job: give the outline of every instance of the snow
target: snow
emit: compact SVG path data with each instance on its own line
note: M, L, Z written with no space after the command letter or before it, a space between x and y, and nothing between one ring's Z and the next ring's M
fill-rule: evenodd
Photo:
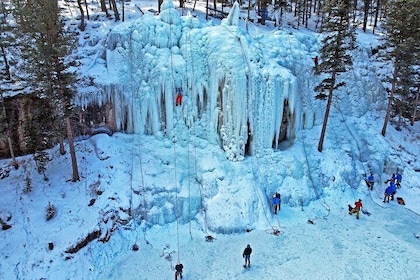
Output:
M88 87L80 91L79 104L85 106L92 102L103 104L110 99L117 104L118 125L128 122L127 133L99 134L76 142L80 182L71 182L70 155L60 156L58 146L48 151L52 160L47 166L47 181L37 172L32 156L19 157L19 170L12 169L9 159L0 161L0 218L13 227L0 231L0 279L174 279L174 265L179 261L184 264L184 279L364 279L416 279L420 266L420 165L417 158L420 153L420 125L406 126L398 132L389 124L386 137L380 136L387 97L369 60L371 46L377 46L378 35L360 36L360 48L354 52L355 69L344 77L347 86L337 91L329 119L323 153L317 152L324 102L314 100L313 88L317 81L311 72L312 60L319 48L319 35L307 30L283 29L274 31L249 23L248 32L235 3L229 17L221 22L206 23L199 11L182 16L171 1L166 1L160 15L140 15L134 8L126 23L96 27L95 39L104 46L81 43L80 56L86 55L86 61L81 67L84 75L93 77L102 88ZM402 186L396 196L404 198L406 205L400 205L395 201L383 203L384 181L398 170L403 174ZM278 142L284 103L287 98L290 111L287 141ZM370 215L361 214L358 220L348 214L348 206L360 198ZM271 198L276 190L282 194L282 207L277 216L272 213ZM250 269L243 269L242 251L249 243L253 249ZM75 253L68 252L93 232L100 232L99 236ZM173 98L177 87L183 88L184 96L183 106L175 108ZM243 151L248 136L247 120L253 132L250 156ZM369 192L364 181L370 171L376 176L374 190ZM57 211L52 219L46 220L46 208L51 203ZM147 11L152 2L130 1ZM225 101L221 109L217 100L221 95ZM216 239L211 242L204 241L208 234ZM273 135L277 144L272 149ZM167 116L163 125L161 114Z

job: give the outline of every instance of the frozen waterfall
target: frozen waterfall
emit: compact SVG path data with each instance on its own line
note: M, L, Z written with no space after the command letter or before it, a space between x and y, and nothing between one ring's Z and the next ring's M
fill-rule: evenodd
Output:
M80 101L84 106L91 103L105 104L109 100L114 106L115 130L139 134L166 135L175 139L184 128L189 129L194 125L206 127L206 135L201 135L223 148L228 159L235 161L243 159L246 154L254 155L268 150L277 149L282 141L294 139L300 129L314 126L316 115L313 108L313 85L302 77L306 75L295 61L311 62L310 58L314 50L300 45L299 38L278 31L268 37L254 38L238 26L239 4L235 3L228 18L224 19L219 26L205 26L196 18L190 15L181 17L171 1L166 1L162 6L161 14L156 16L146 14L133 22L119 25L110 32L107 39L103 59L97 59L91 69L96 84L100 85L101 92L97 94L81 94ZM182 104L177 107L175 102L177 93L182 93ZM95 75L102 69L102 75ZM282 48L283 44L291 49Z

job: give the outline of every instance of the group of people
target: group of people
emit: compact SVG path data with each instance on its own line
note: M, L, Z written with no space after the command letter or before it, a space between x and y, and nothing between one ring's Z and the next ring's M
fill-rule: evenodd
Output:
M392 173L392 177L384 182L385 183L389 183L389 186L385 189L383 203L388 202L394 200L394 196L397 192L397 188L401 188L402 175L398 172L393 174ZM355 202L355 206L353 207L352 208L349 204L349 214L351 215L355 213L356 215L356 219L359 219L359 214L362 209L362 201L360 198L359 200ZM372 173L371 172L366 181L369 190L373 190L374 184L374 177Z
M244 250L242 256L244 258L245 262L244 264L244 268L250 268L250 256L252 252L252 249L250 245L248 244ZM175 280L179 280L178 279L179 276L181 280L183 278L182 274L183 270L183 266L182 263L178 262L176 266L175 264Z
M392 174L391 178L385 181L385 183L390 183L390 185L386 188L385 193L384 201L394 200L394 196L398 187L399 189L401 186L402 175L397 172L397 174ZM356 214L356 219L359 219L360 211L362 211L363 204L361 199L357 200L352 208L349 204L349 214L351 215ZM281 196L279 192L275 192L272 199L272 203L274 214L277 215L277 213L281 208ZM245 259L244 268L250 267L250 256L252 252L252 247L248 244L244 250L242 256ZM366 180L369 190L373 190L374 184L374 177L371 172ZM179 263L175 266L176 274L176 280L179 275L182 280L182 273L183 265Z
M388 204L390 200L392 201L394 200L394 196L399 188L401 188L401 184L402 176L398 171L397 174L393 173L391 178L385 181L385 183L389 183L389 185L385 190L383 202L388 202Z
M397 191L397 189L401 188L402 174L399 172L392 174L392 177L384 182L385 184L389 183L389 186L385 189L383 203L388 202L394 200L394 197ZM366 180L365 180L367 184L369 190L373 190L374 184L374 177L372 173L370 173L370 174Z

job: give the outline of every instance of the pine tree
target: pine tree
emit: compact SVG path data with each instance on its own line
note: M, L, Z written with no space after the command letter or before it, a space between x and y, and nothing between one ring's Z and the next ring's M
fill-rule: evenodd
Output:
M21 30L33 39L25 47L29 49L27 57L33 58L27 71L31 73L32 85L40 100L44 102L43 108L52 108L52 114L50 118L46 118L52 123L53 130L50 135L57 137L60 141L61 152L64 153L63 142L62 140L65 134L68 140L73 172L73 181L79 180L76 156L74 147L71 123L70 118L73 114L72 100L75 93L74 86L77 78L75 74L69 71L70 65L67 59L75 45L75 39L65 32L63 23L60 18L58 5L57 1L41 0L34 1L14 0L17 8L17 19Z
M341 0L329 0L324 3L324 12L325 16L321 28L324 36L320 51L320 62L315 70L316 75L322 76L322 81L314 88L318 93L316 99L327 99L327 103L323 122L321 134L318 146L318 150L322 152L328 118L333 96L333 91L346 84L339 81L339 75L347 71L352 65L352 60L350 52L354 47L355 37L354 29L351 24L351 16L352 6L351 1ZM323 92L328 91L328 96Z
M12 79L10 69L10 65L8 57L7 49L10 45L13 40L11 35L12 33L13 27L9 25L6 19L10 11L10 7L8 6L2 1L0 4L0 55L2 59L0 59L0 100L1 104L0 117L0 136L5 135L7 140L10 156L12 159L12 164L16 170L19 166L15 157L14 148L11 135L11 128L9 120L7 115L6 108L5 100L4 96L7 90L7 85L11 83Z
M401 117L402 110L409 99L411 86L414 86L413 82L418 74L418 69L420 54L420 0L396 0L389 3L389 12L385 27L387 32L386 41L386 46L389 50L386 57L392 62L393 68L392 76L387 79L392 86L388 90L389 94L388 99L388 106L381 134L385 136L387 127L392 109Z

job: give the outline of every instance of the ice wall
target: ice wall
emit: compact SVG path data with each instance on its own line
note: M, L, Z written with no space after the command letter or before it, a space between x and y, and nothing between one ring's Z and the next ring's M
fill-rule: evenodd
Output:
M175 137L183 127L187 129L199 124L207 128L204 137L221 146L230 160L242 160L246 154L259 154L277 147L283 139L293 139L300 128L313 126L315 115L313 109L312 84L303 78L296 78L305 73L297 60L310 61L311 51L295 35L280 33L268 34L259 38L253 38L238 26L239 5L235 3L228 18L224 19L219 26L204 26L195 18L190 15L181 17L174 7L172 1L166 1L162 6L162 12L159 16L145 15L132 23L119 25L109 33L103 58L97 59L91 69L93 77L102 66L103 74L95 76L95 82L103 89L100 94L81 93L80 102L85 105L94 102L101 104L110 99L115 106L116 130L123 130L131 133L148 134L165 134L169 137ZM178 90L183 94L182 106L176 106L175 101Z

